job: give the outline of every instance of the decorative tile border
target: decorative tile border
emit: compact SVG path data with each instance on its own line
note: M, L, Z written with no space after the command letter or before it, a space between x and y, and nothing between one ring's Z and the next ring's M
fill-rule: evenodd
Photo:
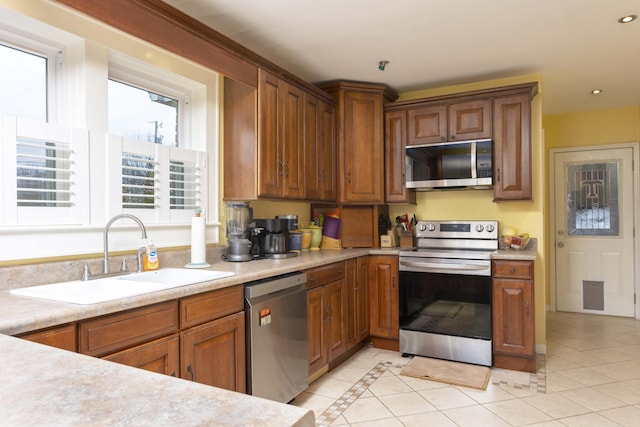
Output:
M329 426L359 397L365 392L374 381L387 371L387 369L393 364L390 362L380 362L368 372L318 417L316 417L316 426Z
M354 402L383 374L392 367L401 369L406 363L398 363L394 364L388 361L385 362L381 361L360 379L328 408L318 416L316 418L316 426L329 426ZM502 387L507 387L525 390L529 390L533 392L546 393L546 361L544 355L537 355L536 362L538 371L534 374L529 374L529 382L522 381L523 376L522 373L515 373L514 378L518 378L517 380L501 379L492 380L492 384Z

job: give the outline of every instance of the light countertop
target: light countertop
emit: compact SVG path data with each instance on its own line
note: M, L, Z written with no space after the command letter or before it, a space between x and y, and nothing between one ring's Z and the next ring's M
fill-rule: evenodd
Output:
M0 388L0 404L3 426L268 426L312 427L316 425L313 411L301 408L151 372L7 336L0 334L0 363L7 371Z
M172 425L315 426L314 412L300 408L192 382L34 343L9 336L174 299L324 265L366 255L398 255L399 248L379 249L358 249L326 250L303 252L297 257L277 260L267 259L238 263L218 261L213 263L211 270L235 272L232 277L92 305L80 305L14 295L6 291L0 293L0 362L10 373L0 389L0 408L3 414L3 425L128 425ZM494 252L494 259L536 259L535 243L523 251L503 250Z

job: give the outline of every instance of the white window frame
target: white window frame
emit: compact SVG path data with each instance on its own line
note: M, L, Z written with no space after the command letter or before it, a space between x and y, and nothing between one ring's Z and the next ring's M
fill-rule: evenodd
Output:
M195 156L203 171L198 186L202 199L202 210L207 222L206 243L219 243L219 106L220 76L213 71L100 23L74 13L55 3L41 2L48 12L40 13L37 8L28 8L19 3L0 8L0 39L5 44L42 55L37 47L48 46L49 69L48 118L52 125L85 129L88 133L88 161L77 163L87 167L86 180L77 181L88 188L86 196L79 196L86 192L76 188L82 212L71 221L51 222L48 215L41 215L42 225L35 226L17 221L15 225L7 225L5 212L7 189L4 181L16 178L6 173L5 162L11 156L1 155L0 196L4 206L0 210L0 261L100 253L102 249L102 235L105 223L114 215L122 212L122 199L112 202L114 185L110 183L107 136L108 118L105 102L109 77L183 101L179 109L179 148L187 150L189 159ZM158 247L183 247L190 243L190 213L169 211L168 222L148 222L148 233ZM115 234L110 246L112 251L131 250L131 242L139 238L136 228L123 223L121 232ZM0 138L5 138L4 120L0 117ZM183 159L179 151L167 154L167 158Z

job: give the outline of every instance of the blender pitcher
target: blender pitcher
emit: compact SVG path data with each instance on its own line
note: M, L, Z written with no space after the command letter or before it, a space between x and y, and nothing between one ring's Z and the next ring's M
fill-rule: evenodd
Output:
M227 239L248 239L249 235L249 225L251 221L251 209L248 202L226 202L227 214L226 233Z

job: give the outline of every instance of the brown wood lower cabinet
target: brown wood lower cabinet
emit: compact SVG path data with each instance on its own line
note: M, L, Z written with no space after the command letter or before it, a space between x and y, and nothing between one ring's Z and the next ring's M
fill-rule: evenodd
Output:
M310 382L329 369L329 363L343 354L347 349L346 336L346 303L345 262L340 262L312 269L307 271L307 318L309 371Z
M245 344L244 313L240 312L199 326L194 327L180 333L181 343L181 356L182 362L181 377L193 381L240 392L246 392Z
M494 367L530 372L536 372L535 347L534 288L533 273L533 261L496 260L492 261L493 281L493 299L492 303L493 317L493 347Z
M369 259L369 284L370 306L370 332L373 344L377 347L398 351L399 347L399 292L398 287L399 273L398 256L372 255Z
M222 289L86 320L79 322L77 326L79 333L79 352L155 372L178 376L182 378L239 392L246 392L246 369L243 285Z
M179 361L180 356L179 335L176 333L164 338L129 349L103 357L102 359L162 374L174 376L178 376L180 366Z
M368 256L352 259L345 261L346 271L346 296L347 300L346 307L347 316L346 323L347 345L347 351L365 340L369 335L369 307L368 268Z

